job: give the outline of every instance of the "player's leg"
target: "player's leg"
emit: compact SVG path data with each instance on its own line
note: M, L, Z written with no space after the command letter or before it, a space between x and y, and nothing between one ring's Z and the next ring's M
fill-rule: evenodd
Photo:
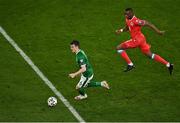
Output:
M109 89L109 86L107 82L105 81L98 82L91 79L93 79L93 74L92 76L88 78L87 82L86 82L82 84L81 88L92 87L103 87L107 89ZM82 92L83 92L82 88L81 91Z
M145 46L144 44L142 48L141 46L141 51L147 56L152 59L162 64L166 65L166 66L168 69L170 73L171 76L173 69L173 64L171 64L171 63L167 61L163 58L157 54L151 52L150 47L148 44L145 44Z
M88 83L87 87L103 87L107 89L111 89L110 88L108 84L107 81L103 81L99 82L91 80L90 83Z
M125 50L130 48L134 48L132 47L133 43L132 45L132 40L132 39L125 42L122 43L116 47L116 49L117 51L126 62L128 64L127 67L127 69L123 72L126 72L131 70L135 67L134 66L132 62L127 54Z
M79 95L74 98L77 100L81 100L87 98L87 94L85 92L84 86L88 81L88 77L83 77L85 76L81 75L81 79L80 80L76 86L76 89L79 93Z

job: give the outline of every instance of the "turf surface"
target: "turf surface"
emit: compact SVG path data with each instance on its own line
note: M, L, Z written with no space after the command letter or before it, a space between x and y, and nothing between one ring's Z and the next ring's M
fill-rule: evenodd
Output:
M25 52L52 82L57 88L63 94L86 121L105 121L109 122L114 121L180 121L180 66L179 49L180 30L179 25L180 19L178 16L180 12L179 6L180 0L153 0L149 1L145 0L70 0L28 0L24 1L20 0L0 0L0 24ZM64 105L58 99L58 105L52 109L47 106L46 101L48 97L54 95L44 83L6 41L2 35L0 37L0 91L0 121L77 121ZM146 28L142 29L152 47L152 51L161 55L175 64L175 70L173 76L170 76L166 68L161 64L154 62L142 55L139 49L127 50L136 67L136 69L128 73L121 72L125 66L125 62L119 57L115 50L116 45L125 40L129 39L129 34L125 33L120 36L115 35L114 32L117 28L124 25L124 21L123 10L127 7L133 7L137 16L153 23L166 32L166 36L160 36ZM75 86L80 78L73 79L68 78L68 74L77 70L75 62L75 57L69 49L69 44L73 38L81 41L81 47L87 54L94 69L95 75L95 79L100 81L105 79L109 81L111 88L109 91L99 88L89 88L87 91L89 98L86 100L78 102L73 99L77 94Z

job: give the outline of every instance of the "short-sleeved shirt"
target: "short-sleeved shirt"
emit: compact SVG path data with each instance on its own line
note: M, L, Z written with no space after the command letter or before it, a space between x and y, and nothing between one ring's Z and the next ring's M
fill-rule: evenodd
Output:
M83 50L80 50L76 55L76 61L80 69L82 65L85 65L86 69L86 71L82 73L84 77L91 77L93 74L93 70L91 64L90 64L88 59L86 55Z
M122 48L126 49L139 47L143 53L148 53L150 51L150 47L151 47L146 41L146 39L144 35L143 35L141 31L141 27L144 26L145 22L146 21L136 18L138 17L133 16L133 18L131 19L127 19L126 17L126 23L129 28L129 29L131 36L132 39L131 39L127 41L122 43L121 46Z
M129 28L130 34L131 34L131 38L134 38L139 35L142 35L141 31L141 27L145 24L145 21L140 19L135 16L134 15L132 19L127 19L126 17L126 24Z

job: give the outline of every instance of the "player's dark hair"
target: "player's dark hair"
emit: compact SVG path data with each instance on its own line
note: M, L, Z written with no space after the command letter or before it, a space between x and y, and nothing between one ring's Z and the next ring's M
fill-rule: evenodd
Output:
M131 8L126 8L125 11L132 11L133 13L133 9Z
M69 44L74 45L79 47L80 45L79 41L75 40L74 40Z

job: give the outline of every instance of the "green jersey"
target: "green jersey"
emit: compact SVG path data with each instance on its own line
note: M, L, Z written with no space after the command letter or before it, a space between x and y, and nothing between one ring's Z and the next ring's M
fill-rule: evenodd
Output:
M86 71L82 73L84 77L91 77L93 74L93 70L91 64L90 64L86 55L83 50L80 50L76 55L76 61L80 69L81 67L81 65L85 65L86 67Z

